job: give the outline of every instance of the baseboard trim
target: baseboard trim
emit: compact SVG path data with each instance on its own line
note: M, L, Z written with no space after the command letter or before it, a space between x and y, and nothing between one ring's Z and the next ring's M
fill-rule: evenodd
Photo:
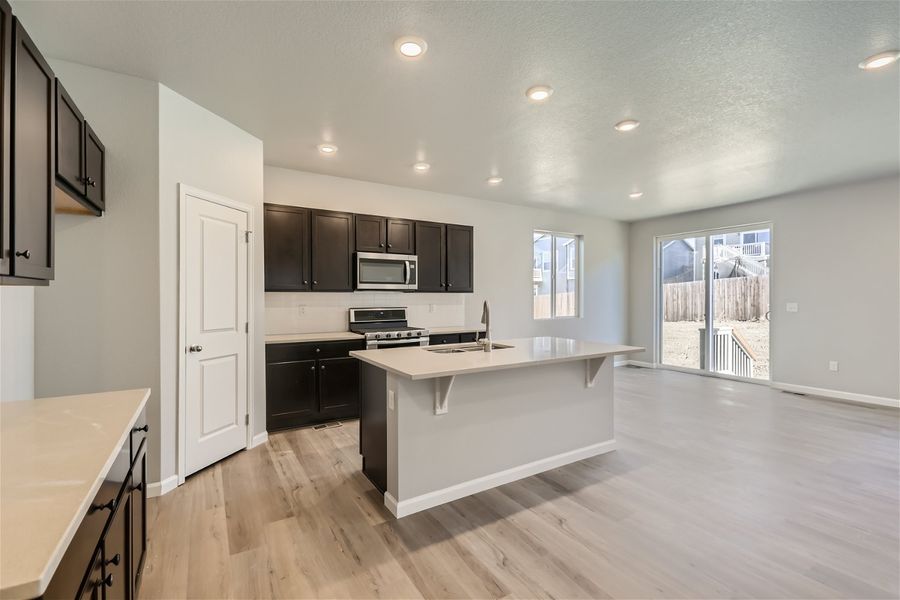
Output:
M587 446L528 463L404 500L399 501L389 493L385 493L384 504L395 517L400 518L486 490L568 464L610 452L616 449L616 439Z
M254 448L258 446L266 443L268 439L268 434L266 430L260 433L253 436L249 448Z
M621 363L626 366L633 366L643 368L656 368L656 365L654 363L636 360L630 359Z
M147 487L147 497L155 497L163 495L175 489L178 484L178 479L177 475L173 475L159 482L149 483Z
M770 383L773 388L789 392L840 400L861 404L875 406L883 406L895 408L900 408L900 399L889 398L843 391L777 382Z

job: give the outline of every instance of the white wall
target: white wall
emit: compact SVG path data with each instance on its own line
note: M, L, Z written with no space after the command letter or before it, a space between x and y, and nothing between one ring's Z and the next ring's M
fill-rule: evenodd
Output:
M0 286L0 401L27 400L34 397L34 289L27 286Z
M626 297L627 225L606 219L359 181L265 166L265 202L472 225L475 229L475 294L325 293L266 292L266 322L269 333L292 333L346 329L348 306L398 305L411 307L412 324L421 326L470 325L480 322L482 300L488 298L492 305L492 326L496 337L551 335L624 343L626 336ZM583 318L552 321L535 321L532 316L532 232L537 228L584 234L585 270Z
M773 222L771 293L771 373L774 382L896 399L900 393L900 238L900 179L887 178L850 185L832 187L731 206L635 222L630 226L630 343L653 349L653 256L654 236L769 221ZM785 312L786 302L799 302L798 313ZM654 354L650 351L632 357L650 363ZM841 363L838 373L827 370L830 359Z
M103 217L56 215L55 282L35 289L35 393L40 397L142 387L152 388L148 404L150 477L155 481L159 473L159 427L159 331L158 174L157 83L63 61L51 60L51 65L106 146L106 177L107 211Z
M254 350L252 410L255 433L265 431L265 369L264 346L264 285L262 228L263 183L263 145L261 141L207 110L164 86L159 84L159 233L160 327L158 332L161 370L161 478L165 479L176 474L177 362L182 355L178 351L178 215L179 207L178 184L183 183L251 206L253 211L251 254L255 278L251 283L254 295L254 314L250 315Z

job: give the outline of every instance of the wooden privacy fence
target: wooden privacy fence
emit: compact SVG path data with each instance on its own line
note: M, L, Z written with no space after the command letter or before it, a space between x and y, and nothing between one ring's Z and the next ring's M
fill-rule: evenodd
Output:
M715 320L734 321L762 320L766 318L766 314L769 310L769 276L725 278L714 280L714 316ZM705 308L705 286L703 281L663 284L663 305L665 321L704 321Z

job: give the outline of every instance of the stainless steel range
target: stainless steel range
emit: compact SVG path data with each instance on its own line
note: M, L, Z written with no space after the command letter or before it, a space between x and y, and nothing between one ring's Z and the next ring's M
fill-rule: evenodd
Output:
M403 307L390 307L386 308L349 308L349 328L351 332L365 335L367 349L389 348L407 346L427 346L429 342L429 330L423 328L409 327L407 320L407 309Z

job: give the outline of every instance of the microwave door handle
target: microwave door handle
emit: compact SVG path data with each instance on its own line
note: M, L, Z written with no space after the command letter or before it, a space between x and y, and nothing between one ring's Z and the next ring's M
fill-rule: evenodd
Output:
M406 259L405 264L405 284L409 285L411 274L410 261Z

